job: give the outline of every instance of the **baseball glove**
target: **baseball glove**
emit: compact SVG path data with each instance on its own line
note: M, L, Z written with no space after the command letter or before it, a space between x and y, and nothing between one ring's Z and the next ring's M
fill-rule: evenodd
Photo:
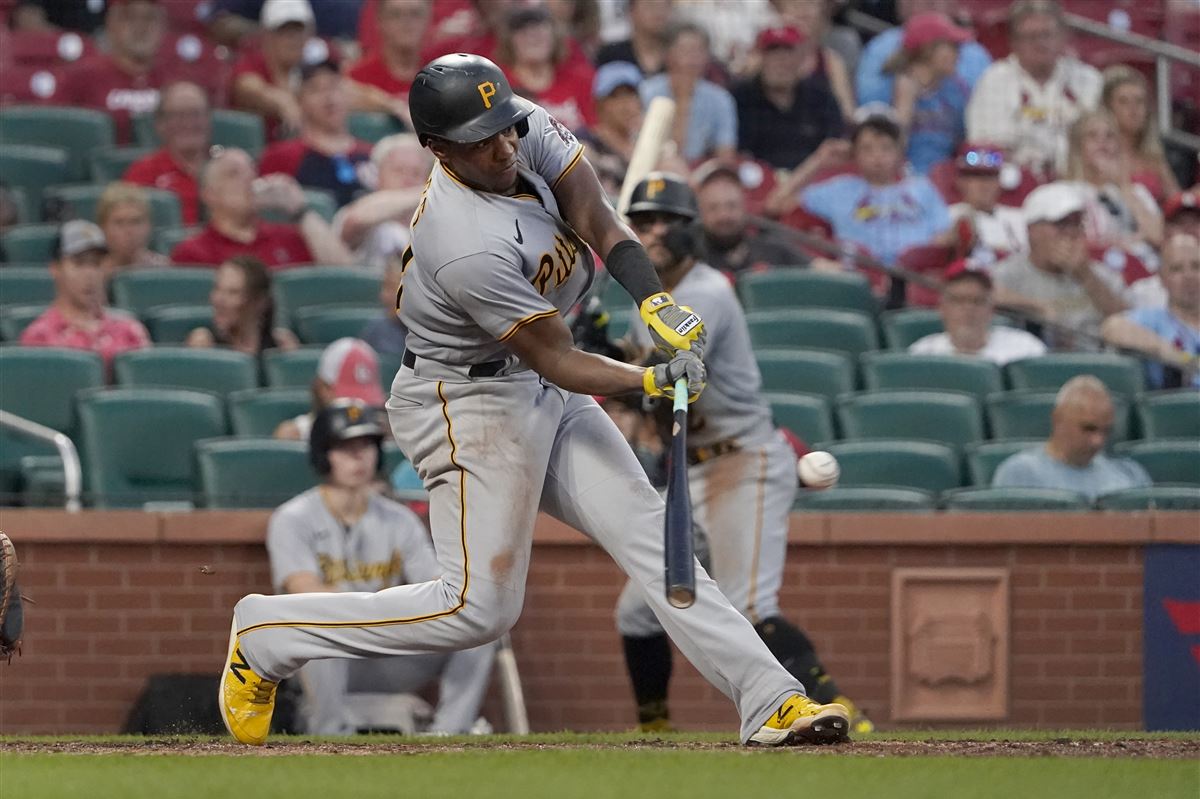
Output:
M13 654L20 652L21 637L23 628L23 611L21 595L17 586L17 577L18 563L12 542L4 533L0 531L0 657L10 662Z

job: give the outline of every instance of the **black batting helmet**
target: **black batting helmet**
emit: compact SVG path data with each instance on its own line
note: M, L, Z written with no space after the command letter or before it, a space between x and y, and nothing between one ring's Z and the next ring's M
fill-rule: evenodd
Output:
M695 195L685 180L679 176L671 173L655 171L650 173L636 185L631 195L630 204L627 210L628 215L651 212L676 214L690 221L698 217L698 207Z
M382 465L382 444L387 429L383 410L356 399L337 399L317 414L313 422L309 439L309 455L311 464L321 476L330 474L329 450L338 443L361 437L374 438L379 448L379 464Z
M516 95L499 67L488 59L478 55L457 53L443 56L425 65L416 75L409 94L408 102L413 125L420 142L424 145L430 136L460 143L480 141L516 125L519 136L524 136L528 129L527 117L536 109L532 103Z

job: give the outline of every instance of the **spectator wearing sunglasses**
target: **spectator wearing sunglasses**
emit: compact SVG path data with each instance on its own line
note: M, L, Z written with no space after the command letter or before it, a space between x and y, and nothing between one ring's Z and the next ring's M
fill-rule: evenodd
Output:
M347 204L364 190L364 176L371 175L370 162L371 145L354 137L348 129L348 97L339 65L335 62L328 60L302 67L298 96L301 118L300 135L295 139L274 143L264 151L260 166L261 175L280 173L292 176L304 187L329 191L333 194L339 207Z
M999 204L1002 192L1001 171L1005 164L1003 152L989 146L967 143L962 146L956 159L956 187L963 200L950 207L951 219L956 222L961 219L969 220L975 233L976 245L971 257L972 262L983 264L992 263L1012 253L1026 252L1029 246L1025 220L1020 208Z

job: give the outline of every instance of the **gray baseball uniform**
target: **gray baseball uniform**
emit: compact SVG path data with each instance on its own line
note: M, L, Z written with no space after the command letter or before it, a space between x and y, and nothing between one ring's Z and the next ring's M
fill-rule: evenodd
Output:
M297 573L314 573L337 591L375 592L395 586L437 579L441 572L430 538L421 520L409 508L380 496L371 496L365 515L347 529L331 514L317 487L288 501L273 513L268 528L267 546L275 590L282 594L287 577ZM466 734L474 725L489 682L495 645L486 645L448 654L409 655L375 660L320 659L305 664L297 674L304 691L303 721L308 734L347 735L361 728L388 725L412 731L410 713L400 712L389 719L385 711L388 707L411 708L411 703L385 701L381 694L410 693L421 689L440 676L439 702L428 731Z
M762 397L761 382L742 308L727 278L707 264L696 263L671 292L678 303L693 308L704 320L709 342L703 356L708 372L708 385L689 413L688 449L721 453L688 468L694 519L707 535L712 575L732 604L754 623L780 615L778 600L786 554L788 518L797 490L796 457L792 448L774 427L769 406ZM617 605L617 625L622 635L647 636L661 632L653 613L646 607L634 585L627 585ZM647 332L636 326L631 332L632 341L644 348L652 344Z
M552 189L581 159L583 147L540 107L529 118L529 132L518 144L519 194L506 196L472 190L439 163L414 216L412 254L404 274L399 308L415 363L397 373L387 405L393 434L429 491L431 524L441 577L374 593L244 598L234 610L242 655L267 680L282 679L313 658L382 656L458 650L492 641L511 627L520 613L538 508L584 532L610 553L683 652L710 681L734 701L741 718L741 739L747 741L787 697L804 689L781 665L703 570L697 569L697 599L690 610L671 609L664 598L663 504L613 423L592 399L553 386L516 359L503 344L524 324L565 311L578 301L592 280L593 266L588 250L562 218Z

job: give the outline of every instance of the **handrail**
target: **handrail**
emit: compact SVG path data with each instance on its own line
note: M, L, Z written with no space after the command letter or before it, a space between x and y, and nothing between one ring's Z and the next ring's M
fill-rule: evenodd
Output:
M81 508L81 500L82 476L81 463L75 446L69 437L62 433L8 411L0 409L0 426L15 430L26 435L51 443L56 448L63 463L64 476L65 510L77 513Z

